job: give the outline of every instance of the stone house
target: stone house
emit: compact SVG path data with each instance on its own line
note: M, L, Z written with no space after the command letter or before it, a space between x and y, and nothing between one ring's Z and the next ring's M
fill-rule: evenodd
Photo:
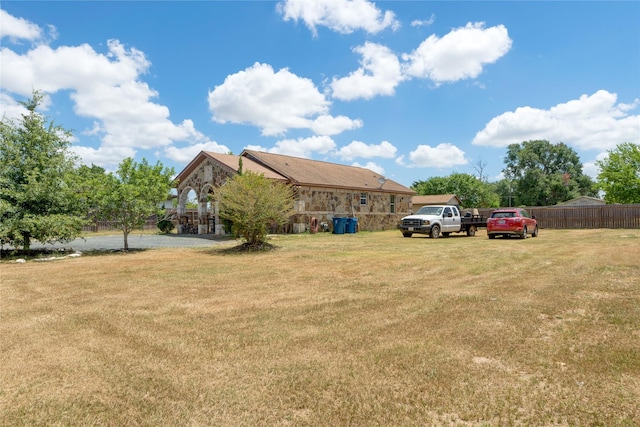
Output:
M239 156L202 151L177 175L178 219L178 233L223 234L228 232L221 221L215 197L216 189L224 185L227 179L238 173L240 158L243 171L251 171L292 186L294 190L294 214L284 232L300 233L309 230L312 219L332 229L333 218L344 217L356 218L359 230L380 230L396 228L400 219L411 212L411 197L415 194L413 190L368 169L245 149ZM195 192L198 203L197 219L187 216L186 204L191 191Z

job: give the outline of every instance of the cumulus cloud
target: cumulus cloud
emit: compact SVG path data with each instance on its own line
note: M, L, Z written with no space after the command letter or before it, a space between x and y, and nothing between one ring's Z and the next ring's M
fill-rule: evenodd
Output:
M379 144L366 144L360 141L353 141L353 142L337 151L336 153L341 159L349 161L358 158L371 158L375 157L388 158L395 158L397 148L387 141L383 141Z
M336 134L346 130L362 126L362 122L342 116L335 118L327 114L330 103L310 79L302 78L292 73L286 68L275 72L269 64L256 63L243 71L228 76L223 83L210 92L208 97L209 107L215 121L221 123L251 124L260 127L263 135L281 135L289 129L310 129L321 133Z
M486 146L501 147L528 140L542 139L552 141L560 141L577 148L605 150L610 149L623 142L640 143L640 115L629 115L630 111L638 108L640 101L636 99L632 104L617 103L617 95L602 89L591 95L582 95L579 99L556 105L546 110L526 106L518 108L514 111L506 112L494 118L480 131L474 137L473 144Z
M377 95L394 95L396 86L403 80L402 70L399 59L388 47L374 43L368 42L363 45L353 49L353 51L362 55L361 67L346 77L333 79L331 86L333 97L343 100L351 100L361 98L370 99Z
M393 12L389 11L382 12L374 3L364 0L286 0L278 4L277 9L282 14L285 21L291 20L295 21L302 20L315 36L317 36L317 26L324 26L334 31L344 34L348 34L360 29L373 35L387 28L396 29L400 26Z
M370 99L379 95L393 95L397 86L403 81L418 78L430 79L437 85L477 77L482 72L485 65L495 62L510 50L512 42L508 35L507 29L502 25L486 28L484 23L469 23L464 27L455 29L441 38L433 34L425 40L411 53L401 55L402 61L387 46L369 42L352 50L361 55L360 67L344 78L334 77L330 85L333 97L341 100ZM430 22L414 21L413 26L426 25Z
M325 154L335 150L336 145L333 139L328 136L325 135L321 136L314 136L306 138L290 139L279 140L273 148L266 148L255 145L250 145L246 147L247 149L304 158L312 158L313 153Z
M340 115L341 116L320 115L311 122L310 129L315 133L319 135L334 135L339 134L347 130L350 130L362 127L364 123L359 119L351 119L348 117Z
M0 21L2 24L0 27L0 39L7 37L12 41L23 40L35 41L39 39L43 36L43 31L39 26L21 18L14 17L4 10L0 9Z
M449 143L442 143L434 147L427 145L420 145L413 151L409 155L410 164L404 164L404 156L397 159L396 163L409 167L424 167L447 168L467 164L468 162L463 151L454 145Z
M384 168L381 166L373 162L368 162L364 165L359 164L358 162L354 162L353 164L352 162L352 166L368 169L377 173L380 175L384 175Z
M197 154L203 151L207 151L221 153L225 154L230 152L229 148L214 141L209 141L182 147L170 146L165 148L163 151L165 156L177 162L186 164L195 158Z
M137 149L147 149L169 146L176 142L195 144L204 142L207 138L196 130L191 120L185 120L177 125L169 119L170 113L166 106L152 102L159 94L140 79L151 65L143 52L133 48L128 48L117 40L108 40L106 53L98 53L89 45L51 47L41 43L21 55L5 46L0 49L0 60L2 64L2 113L16 114L19 110L12 94L28 97L35 87L47 95L62 91L69 91L76 115L94 120L92 128L78 132L99 137L102 145L98 148L77 146L71 147L85 162L106 166L117 164L125 157L134 156ZM38 39L42 34L38 27L26 21L13 17L2 11L2 34L32 40Z
M81 158L83 163L87 165L94 164L102 166L106 168L114 166L118 164L125 158L130 157L134 157L136 152L133 148L124 146L116 146L110 147L102 146L98 148L88 147L84 146L72 145L70 150Z
M406 63L403 68L407 76L421 78L428 78L438 84L476 77L482 72L484 65L494 63L511 49L512 41L509 37L507 29L502 25L486 28L484 23L469 23L464 27L456 28L441 38L433 34L425 40L411 54L402 54L402 58Z

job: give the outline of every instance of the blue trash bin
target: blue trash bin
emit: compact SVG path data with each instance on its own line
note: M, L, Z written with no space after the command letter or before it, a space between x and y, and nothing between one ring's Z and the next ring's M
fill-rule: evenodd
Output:
M347 218L346 229L346 233L356 233L357 229L357 218Z
M345 233L346 223L346 218L335 218L334 216L333 221L333 233L336 234L343 234Z

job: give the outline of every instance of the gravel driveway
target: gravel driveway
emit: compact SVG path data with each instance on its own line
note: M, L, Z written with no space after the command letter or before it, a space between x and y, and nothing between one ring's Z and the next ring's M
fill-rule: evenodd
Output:
M173 235L137 234L134 232L128 236L129 249L143 249L165 247L207 247L214 246L220 243L229 242L229 238L226 238L218 236L214 238L213 235ZM119 250L124 248L124 239L122 234L117 235L112 235L88 236L84 238L79 238L67 243L50 245L43 245L37 242L32 242L31 249L47 248L48 249L63 248L67 249L70 248L76 251L111 250ZM11 247L4 246L2 250L10 250Z

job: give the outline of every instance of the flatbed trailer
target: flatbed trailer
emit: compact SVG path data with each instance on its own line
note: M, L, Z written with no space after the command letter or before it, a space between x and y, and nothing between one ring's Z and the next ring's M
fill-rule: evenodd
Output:
M467 236L474 236L478 228L486 228L486 224L487 220L483 215L475 214L470 215L462 216L461 221L461 231L466 232Z

